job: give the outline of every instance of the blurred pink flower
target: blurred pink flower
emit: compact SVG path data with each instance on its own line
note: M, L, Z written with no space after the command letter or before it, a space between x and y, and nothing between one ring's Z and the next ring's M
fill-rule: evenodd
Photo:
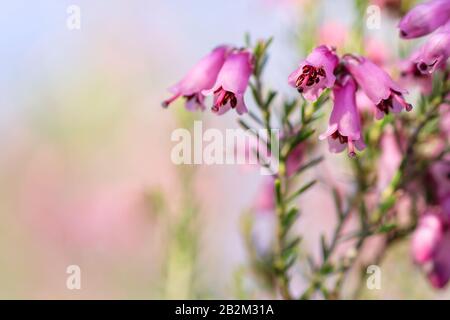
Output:
M428 274L428 278L431 284L436 288L443 288L447 284L450 279L450 231L447 229L442 239L436 249L433 259L432 269Z
M348 37L348 30L346 26L341 23L337 21L328 21L320 26L319 33L319 41L317 42L324 44L328 46L336 47L340 47L344 45Z
M450 163L448 157L440 161L434 163L430 168L430 176L431 180L430 182L430 186L434 193L436 202L437 202L444 197L450 194Z
M362 112L373 112L374 109L375 111L375 105L367 96L363 91L359 90L356 93L356 103L359 111Z
M293 175L301 166L303 162L305 153L305 145L303 144L299 144L295 149L291 151L291 152L286 160L286 174L289 176Z
M333 90L334 100L334 106L331 114L327 131L320 136L320 140L328 139L329 147L330 151L335 153L342 152L347 146L349 156L356 156L355 147L359 150L363 150L365 146L361 132L361 126L359 113L357 109L355 99L356 85L355 81L348 75L342 82L335 85Z
M161 103L164 107L168 106L179 97L182 96L186 99L186 108L191 111L198 109L204 110L204 96L201 90L209 89L213 86L224 63L230 48L226 46L220 46L199 61L187 74L182 80L169 89L174 95Z
M390 53L384 42L376 38L372 37L369 38L365 40L365 51L367 52L367 56L369 60L373 61L376 65L382 66L386 64L390 56Z
M217 79L214 85L211 89L202 91L206 95L214 95L214 101L212 110L218 114L221 115L232 109L236 109L238 114L242 114L248 112L244 100L244 94L247 88L250 77L252 73L252 63L253 57L249 51L240 51L231 53L227 58L217 77Z
M412 106L404 100L403 95L407 91L400 87L385 71L368 59L364 57L358 57L347 55L344 59L347 68L363 90L376 106L375 115L376 119L380 119L391 111L397 113L404 109L408 111L412 110Z
M450 103L445 103L440 105L440 126L441 132L445 135L444 138L449 139L450 139Z
M419 4L409 11L401 20L398 25L400 32L400 36L403 38L408 39L420 37L429 34L447 22L450 18L450 1L446 0L432 0L427 2Z
M414 261L420 264L430 261L433 257L439 244L442 239L443 235L443 222L439 216L431 213L426 213L420 220L418 226L415 231L412 238L411 247L412 254Z
M393 131L392 127L389 127L384 130L383 135L381 139L381 154L378 165L378 176L377 185L379 190L383 191L389 184L400 165L403 154L399 145L403 141L398 141Z
M420 53L421 52L417 50L407 59L400 62L400 72L401 78L406 84L411 85L411 84L419 86L422 93L427 94L431 93L432 89L432 76L429 74L425 74L421 72L418 68L417 63Z
M427 265L427 275L430 282L435 288L442 288L447 284L450 279L450 227L448 217L445 216L441 207L434 212L429 211L421 218L418 226L413 235L411 245L413 260L420 265Z
M313 101L317 99L325 88L331 88L334 84L335 80L334 71L339 61L339 60L333 50L326 46L323 45L316 48L308 55L306 59L302 61L297 69L289 75L288 82L292 87L297 88L298 91L303 94L306 99Z
M275 199L275 195L274 178L271 176L265 178L257 195L254 205L254 209L256 213L261 214L274 213L275 207L276 206Z

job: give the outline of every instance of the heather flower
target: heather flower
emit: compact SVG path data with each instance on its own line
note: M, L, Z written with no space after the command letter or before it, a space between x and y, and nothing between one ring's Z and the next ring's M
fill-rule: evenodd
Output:
M438 246L434 255L433 260L431 271L428 274L428 278L431 284L436 288L443 288L447 284L450 279L450 230L447 230L444 235Z
M445 26L433 33L427 41L421 48L418 55L415 59L415 61L417 64L417 68L421 73L428 74L433 73L436 69L445 67L446 62L450 55L450 23L447 23Z
M421 72L418 68L417 61L420 55L420 50L416 50L408 59L401 61L400 66L400 72L401 78L405 83L410 84L415 84L419 86L422 93L427 94L431 93L432 89L432 78L430 74L425 74Z
M356 89L356 85L354 81L351 77L347 76L342 82L342 84L338 83L334 86L333 92L334 98L334 106L331 114L327 131L320 136L320 140L328 139L329 147L330 151L335 153L342 152L347 146L349 156L355 156L355 147L359 150L366 148L362 138L361 131L360 117L357 108L355 95Z
M325 88L331 88L334 84L336 78L334 74L334 70L338 64L339 60L333 50L326 46L323 45L316 48L308 55L306 59L302 61L297 69L289 75L288 82L291 86L297 88L298 91L303 94L306 99L313 101L317 99Z
M220 46L199 61L187 74L181 81L169 89L174 94L170 98L162 102L163 107L167 107L174 101L181 96L186 99L186 108L191 111L198 109L204 110L204 96L201 90L210 89L214 84L218 74L224 63L227 55L230 49L226 46Z
M397 113L404 109L408 111L412 110L412 106L404 100L403 94L407 92L395 82L392 79L384 70L369 60L363 57L358 57L347 55L344 59L346 67L369 98L376 105L375 116L377 120L383 118L384 114L389 114L391 111Z
M447 22L450 18L450 1L446 0L433 0L418 5L408 12L401 20L398 26L400 30L400 36L403 38L408 39L420 37L429 34Z
M231 109L236 109L238 114L242 114L248 111L244 102L244 94L248 86L249 79L252 73L252 67L253 55L248 51L243 50L231 53L227 58L217 77L217 79L214 85L211 89L202 91L204 95L214 95L214 99L212 111L220 115Z
M381 150L381 155L379 160L377 185L380 191L384 190L389 184L399 167L403 156L401 148L402 141L398 141L398 138L402 138L396 136L392 127L387 127L384 131L380 144Z
M411 246L411 250L414 261L421 264L425 263L431 260L443 236L443 222L439 216L435 214L427 213L420 220L419 224L414 233L412 239Z
M286 160L286 172L287 176L291 176L297 172L297 171L301 166L303 162L305 153L305 146L304 144L300 144L292 150Z
M320 26L319 33L319 43L326 44L327 46L340 47L344 45L347 40L349 35L348 28L340 22L336 21L329 21Z

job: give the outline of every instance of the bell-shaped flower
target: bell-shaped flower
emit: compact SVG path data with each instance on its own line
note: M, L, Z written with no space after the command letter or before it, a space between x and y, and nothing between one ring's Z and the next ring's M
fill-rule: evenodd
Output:
M249 83L249 79L252 73L253 67L253 55L248 51L242 50L231 53L227 58L217 77L217 79L214 85L211 89L202 91L204 95L214 95L214 99L212 111L220 115L231 109L236 109L238 114L242 114L248 111L244 102L244 95Z
M202 91L206 89L210 89L214 84L230 50L230 48L226 46L220 46L201 59L187 74L183 79L169 89L173 95L162 103L163 107L167 107L168 106L179 97L184 97L186 100L186 108L191 111L198 109L204 110L204 96Z

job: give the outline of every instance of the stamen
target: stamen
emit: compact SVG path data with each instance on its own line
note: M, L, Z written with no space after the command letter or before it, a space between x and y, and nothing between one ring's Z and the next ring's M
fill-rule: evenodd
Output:
M348 140L348 153L349 157L354 158L356 155L355 148L353 140L349 139L351 140Z

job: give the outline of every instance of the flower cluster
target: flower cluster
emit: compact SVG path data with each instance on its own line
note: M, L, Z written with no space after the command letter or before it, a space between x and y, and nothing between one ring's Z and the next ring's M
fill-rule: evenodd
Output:
M401 20L398 26L400 30L400 36L405 39L412 39L429 35L427 41L408 58L403 64L402 76L409 79L417 80L425 93L429 93L431 86L431 74L436 70L445 68L446 63L450 55L450 0L433 0L428 2L418 5L408 12Z
M381 68L367 58L348 54L339 59L333 49L326 46L318 46L310 54L288 78L289 84L294 87L308 100L316 100L325 88L332 88L334 104L329 123L328 129L319 139L328 139L330 152L342 152L347 146L350 157L355 155L355 148L362 151L365 147L361 129L361 120L356 103L356 93L358 88L362 89L375 107L375 119L381 119L390 112L397 113L404 109L410 111L413 107L406 102L403 96L406 91L399 85Z
M220 46L214 50L202 59L189 71L185 77L169 90L174 94L162 103L164 107L168 106L180 96L185 98L186 102L186 108L191 111L198 109L205 110L205 96L212 95L213 99L212 111L220 115L231 109L236 109L239 115L248 111L244 102L244 96L253 68L253 56L248 50L241 50L227 46Z

